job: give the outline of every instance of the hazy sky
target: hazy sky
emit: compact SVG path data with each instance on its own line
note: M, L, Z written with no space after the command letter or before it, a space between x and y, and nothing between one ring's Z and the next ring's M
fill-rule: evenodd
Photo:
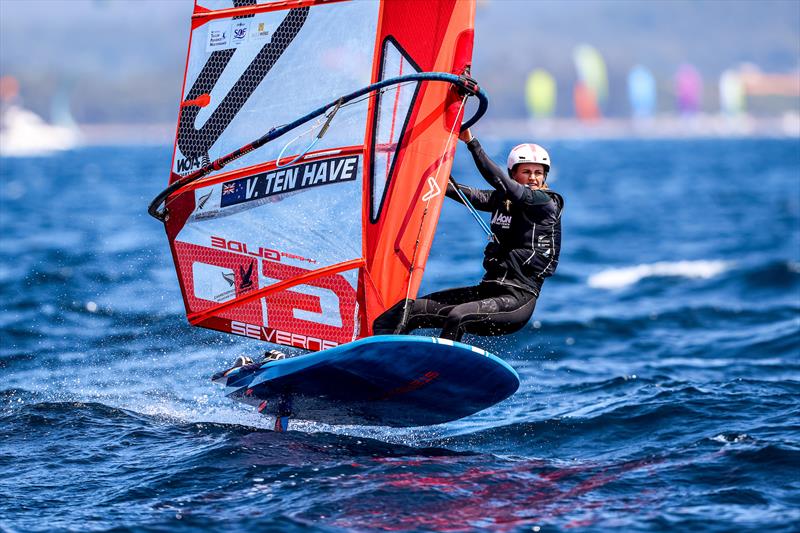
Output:
M620 83L635 64L646 64L665 85L682 62L694 63L707 78L715 80L723 70L747 61L756 63L766 70L788 72L800 68L800 0L719 1L657 0L572 0L568 1L488 0L479 2L476 18L476 41L473 73L492 96L492 113L496 116L514 116L525 111L521 93L526 76L534 68L546 68L554 74L562 91L570 90L575 76L571 52L576 45L585 42L595 45L607 60L611 85L611 110L624 105ZM173 121L180 90L193 1L183 0L0 0L0 72L20 78L27 106L46 108L56 91L69 91L76 116L85 122L121 120Z

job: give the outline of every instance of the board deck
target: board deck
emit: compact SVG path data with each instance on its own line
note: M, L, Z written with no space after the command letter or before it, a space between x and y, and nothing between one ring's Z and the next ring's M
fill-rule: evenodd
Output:
M230 398L255 406L264 414L335 424L405 427L439 424L474 414L511 396L519 386L518 374L506 362L484 350L465 344L432 337L388 335L370 337L326 350L276 361L257 363L227 370L214 376L213 380L226 386Z

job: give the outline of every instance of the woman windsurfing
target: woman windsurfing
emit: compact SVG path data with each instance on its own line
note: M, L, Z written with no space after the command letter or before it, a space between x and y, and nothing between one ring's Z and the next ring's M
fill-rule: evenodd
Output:
M492 241L485 247L483 265L486 272L480 284L436 292L414 300L402 300L376 319L373 328L375 334L405 334L419 328L441 328L441 338L459 341L465 333L485 336L510 334L522 328L531 317L545 279L555 272L558 262L561 240L561 214L564 204L562 196L550 190L546 182L551 165L547 151L537 144L520 144L512 149L507 159L507 172L489 158L478 141L467 128L459 137L467 146L482 177L492 186L492 190L482 190L456 184L454 180L448 185L447 196L460 201L462 195L478 210L492 213L491 224Z

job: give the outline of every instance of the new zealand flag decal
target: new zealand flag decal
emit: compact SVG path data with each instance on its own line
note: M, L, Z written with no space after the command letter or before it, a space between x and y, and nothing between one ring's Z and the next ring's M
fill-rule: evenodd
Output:
M226 207L242 203L271 197L277 195L296 192L320 186L353 181L357 180L359 157L354 155L319 160L284 168L277 169L224 183L222 193L220 207Z
M225 205L235 204L244 200L245 192L245 184L241 181L235 181L224 184L222 190L222 204Z

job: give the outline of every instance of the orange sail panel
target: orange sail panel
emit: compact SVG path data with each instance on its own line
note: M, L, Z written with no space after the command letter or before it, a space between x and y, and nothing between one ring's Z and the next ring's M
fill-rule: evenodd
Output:
M318 351L370 335L373 319L398 300L416 295L437 223L463 113L463 99L448 82L418 81L393 85L347 103L242 157L171 195L166 201L170 213L165 224L189 320L195 325L280 344ZM463 73L471 61L474 1L418 2L414 0L297 0L293 1L197 0L194 12L170 180L178 180L273 128L278 128L343 95L382 80L416 72Z

